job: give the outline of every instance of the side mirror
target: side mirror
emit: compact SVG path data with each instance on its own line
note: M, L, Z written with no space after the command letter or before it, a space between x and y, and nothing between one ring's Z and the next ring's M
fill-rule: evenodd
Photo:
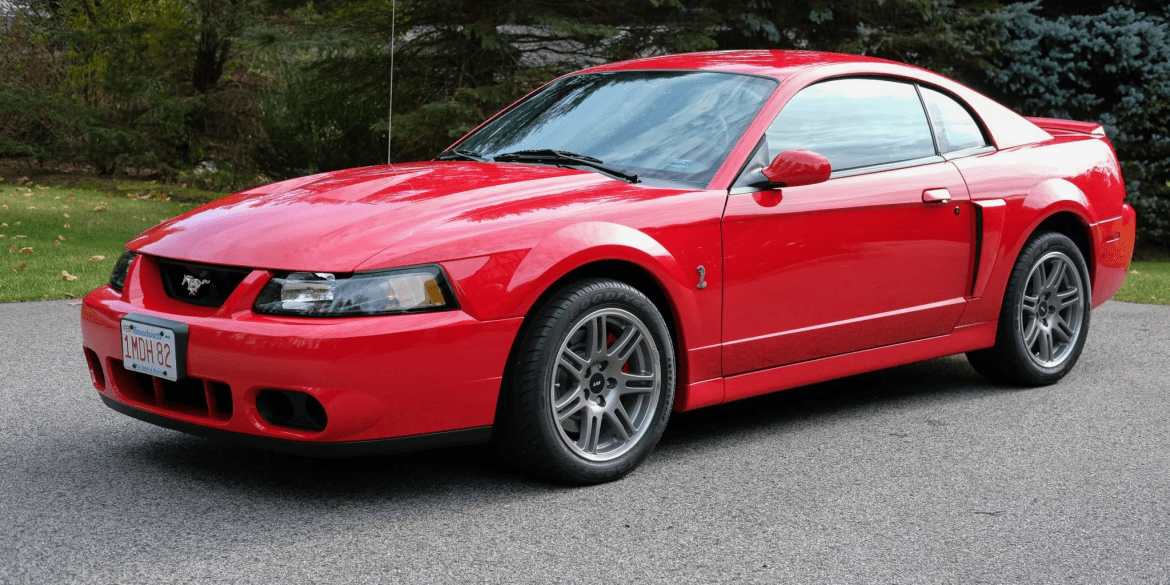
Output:
M774 186L791 187L820 183L829 179L831 172L831 164L824 156L807 150L788 150L777 155L768 167L762 170L763 174Z

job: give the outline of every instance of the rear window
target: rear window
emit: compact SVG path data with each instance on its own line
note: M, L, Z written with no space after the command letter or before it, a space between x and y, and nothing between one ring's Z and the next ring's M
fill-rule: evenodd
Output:
M951 97L927 87L920 87L922 94L939 147L939 151L944 154L989 145L981 128L969 111Z

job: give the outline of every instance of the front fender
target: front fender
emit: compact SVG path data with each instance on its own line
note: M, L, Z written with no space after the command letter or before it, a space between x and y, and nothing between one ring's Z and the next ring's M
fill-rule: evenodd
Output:
M719 335L718 322L721 293L721 276L718 222L710 222L678 230L660 230L654 235L628 226L606 221L586 221L565 226L541 239L530 250L521 250L442 263L465 300L463 309L482 321L525 316L545 292L574 270L596 262L619 261L638 266L657 283L670 306L680 357L680 383L717 378L721 374L718 353ZM705 265L706 287L699 289L698 265Z
M596 261L615 260L633 263L650 273L661 286L671 288L672 305L676 305L675 296L682 291L683 270L675 256L660 243L646 233L627 226L609 222L594 221L570 225L548 236L537 244L518 267L507 287L508 294L520 300L519 311L526 312L543 292L555 282L577 268ZM693 305L693 295L686 294L680 300L686 305L687 296ZM683 310L696 308L693 306L683 306Z

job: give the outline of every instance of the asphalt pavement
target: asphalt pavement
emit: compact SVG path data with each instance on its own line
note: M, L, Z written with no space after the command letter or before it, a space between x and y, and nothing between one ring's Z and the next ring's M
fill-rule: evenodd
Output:
M349 460L314 460L251 450L159 428L116 413L101 403L88 378L80 345L78 307L64 301L0 305L0 583L717 583L1170 583L1170 307L1109 302L1095 312L1081 363L1061 384L1037 389L999 387L977 376L960 355L891 369L673 417L660 446L640 468L622 481L583 489L551 484L506 467L488 446Z

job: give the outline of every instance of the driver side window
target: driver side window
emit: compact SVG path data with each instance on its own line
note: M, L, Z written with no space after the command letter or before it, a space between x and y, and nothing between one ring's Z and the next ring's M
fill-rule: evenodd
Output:
M812 85L802 90L787 103L767 130L767 151L773 156L787 150L802 149L819 153L829 160L834 172L878 165L910 161L937 155L930 127L915 87L910 83L868 78L847 78L830 80Z

